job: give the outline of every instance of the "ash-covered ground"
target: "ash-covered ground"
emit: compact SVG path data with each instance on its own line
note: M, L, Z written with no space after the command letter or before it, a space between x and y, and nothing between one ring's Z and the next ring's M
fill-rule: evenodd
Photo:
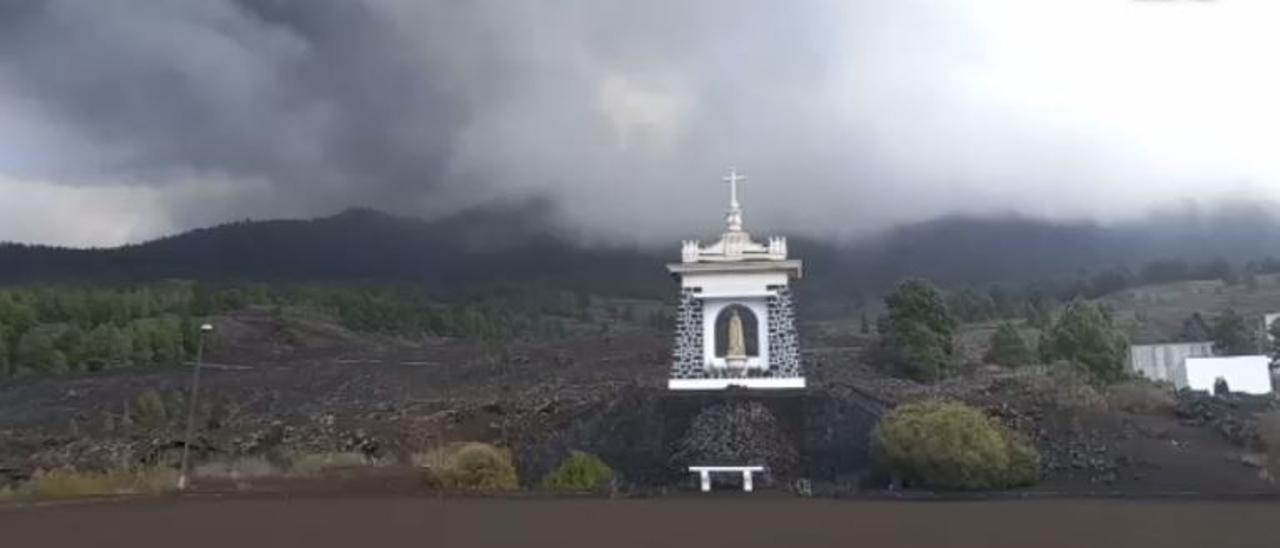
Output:
M493 342L395 337L354 333L314 310L291 309L282 314L250 309L215 319L201 380L193 456L196 466L248 457L274 462L309 454L354 453L387 467L368 467L367 476L411 483L414 475L387 472L407 469L413 455L451 441L488 441L512 449L524 483L531 485L570 448L597 452L620 472L624 489L647 493L688 483L667 459L682 405L665 392L670 335L661 329L622 320L573 327L564 339ZM1135 381L1098 389L1059 365L1034 366L1011 370L973 364L933 387L889 377L867 363L872 338L841 322L815 322L802 326L809 388L797 403L776 403L783 423L799 425L792 435L802 451L799 478L808 479L806 493L841 495L886 489L887 483L866 456L867 438L877 415L897 402L926 397L948 397L979 405L1031 437L1042 452L1043 481L1032 491L1134 494L1245 494L1273 492L1258 417L1270 411L1270 400L1176 396L1161 387ZM0 477L15 482L41 468L72 466L84 469L175 462L181 450L191 368L123 370L83 377L18 380L0 386ZM962 355L982 355L978 336L991 326L968 326L958 339ZM779 481L774 488L795 489L795 483Z

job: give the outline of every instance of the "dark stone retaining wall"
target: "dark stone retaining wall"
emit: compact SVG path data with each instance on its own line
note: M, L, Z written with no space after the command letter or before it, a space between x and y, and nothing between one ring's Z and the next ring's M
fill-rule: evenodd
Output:
M550 433L530 434L513 441L520 475L525 484L533 486L573 449L594 453L610 464L627 483L643 487L689 485L691 475L672 464L672 452L694 418L705 409L728 402L758 401L773 413L784 432L794 443L800 458L800 477L817 482L848 481L867 476L871 465L868 453L869 436L880 416L880 410L857 399L842 397L826 390L764 391L733 390L710 392L675 392L651 388L628 388L611 401L590 406ZM782 482L799 478L781 477Z

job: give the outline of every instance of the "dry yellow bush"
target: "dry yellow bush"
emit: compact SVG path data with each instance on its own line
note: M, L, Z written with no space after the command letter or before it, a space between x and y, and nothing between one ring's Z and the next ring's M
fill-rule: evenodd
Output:
M323 452L321 453L311 453L296 455L291 459L290 470L291 475L305 476L318 474L330 469L351 467L368 466L376 463L368 459L364 454L355 452Z
M120 469L103 472L82 472L70 469L40 470L30 480L9 491L7 496L12 499L56 499L128 494L155 493L172 490L176 486L177 472L171 469L155 467L132 470L128 469Z
M279 476L283 475L278 468L266 459L261 457L243 457L230 460L220 460L203 463L196 467L193 473L195 477L237 480Z
M476 442L464 442L451 444L414 457L414 464L424 469L425 479L430 486L446 489L478 491L503 491L518 489L518 478L509 452L488 444Z

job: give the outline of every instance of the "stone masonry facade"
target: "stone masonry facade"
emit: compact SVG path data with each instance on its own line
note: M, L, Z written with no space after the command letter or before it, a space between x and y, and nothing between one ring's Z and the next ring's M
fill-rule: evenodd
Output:
M774 295L770 296L767 302L769 338L769 377L799 377L803 375L801 364L797 329L796 328L794 300L790 289L784 286L772 286L768 288L774 291Z
M683 288L677 307L674 330L673 359L671 379L690 379L705 378L703 359L703 300L698 297L698 288Z

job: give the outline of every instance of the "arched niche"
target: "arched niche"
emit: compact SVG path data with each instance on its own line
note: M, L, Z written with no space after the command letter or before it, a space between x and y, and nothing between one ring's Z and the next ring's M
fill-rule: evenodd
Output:
M740 304L731 304L721 309L716 318L714 326L714 357L723 358L727 355L729 326L732 315L735 310L742 321L745 348L747 357L760 357L759 338L759 321L755 313L749 308Z

